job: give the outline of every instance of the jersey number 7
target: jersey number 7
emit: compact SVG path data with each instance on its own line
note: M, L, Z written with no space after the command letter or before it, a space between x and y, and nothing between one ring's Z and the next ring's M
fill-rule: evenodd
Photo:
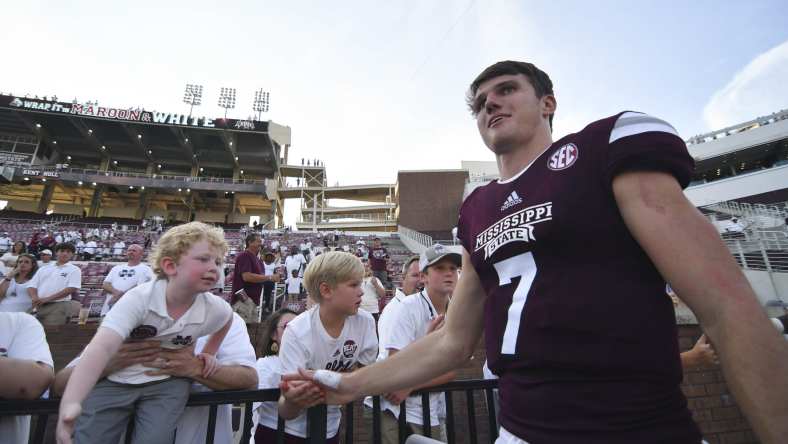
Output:
M523 311L529 292L537 273L537 267L532 252L527 252L493 264L498 275L500 286L511 285L514 278L520 277L519 283L514 291L511 304L508 309L506 326L502 340L501 355L514 355Z

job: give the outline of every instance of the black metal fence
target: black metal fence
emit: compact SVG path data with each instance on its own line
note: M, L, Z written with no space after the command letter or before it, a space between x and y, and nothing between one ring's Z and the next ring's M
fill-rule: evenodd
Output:
M417 391L412 395L421 396L423 424L430 424L429 393L444 392L446 404L446 440L453 444L458 436L456 414L454 410L454 395L465 396L467 422L467 441L471 444L478 444L479 438L474 392L483 391L487 411L488 441L493 444L498 435L497 414L497 405L494 401L498 380L462 380ZM218 406L226 404L245 404L240 443L247 444L253 432L252 425L253 402L277 401L279 397L279 389L249 391L225 391L194 393L190 396L187 406L209 406L206 440L206 444L214 444ZM35 419L35 427L31 430L30 444L44 444L49 417L58 413L59 399L29 401L13 400L0 400L0 416L32 415ZM309 409L307 413L307 441L311 444L322 444L326 442L327 412L325 404ZM381 443L381 419L380 396L373 397L371 442L375 444ZM354 417L355 404L345 404L344 415L345 444L352 444L355 438ZM403 444L410 432L406 422L406 414L399 414L399 442ZM284 440L284 420L279 417L276 444L282 444ZM133 421L130 421L126 442L130 442ZM430 427L423 427L424 436L431 437Z

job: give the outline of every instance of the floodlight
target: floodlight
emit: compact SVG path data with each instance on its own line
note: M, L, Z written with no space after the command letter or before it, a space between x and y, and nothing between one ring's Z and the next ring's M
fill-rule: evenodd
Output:
M236 102L236 88L222 87L221 86L218 102L219 107L225 108L225 119L226 117L228 109L234 109Z
M257 113L257 118L260 119L260 113L269 111L270 97L270 93L262 89L255 91L252 109Z
M194 84L187 84L184 94L183 102L190 105L190 111L189 115L191 118L193 107L201 105L202 94L203 90L203 86Z
M35 125L37 129L39 129L43 126L39 123L36 123Z

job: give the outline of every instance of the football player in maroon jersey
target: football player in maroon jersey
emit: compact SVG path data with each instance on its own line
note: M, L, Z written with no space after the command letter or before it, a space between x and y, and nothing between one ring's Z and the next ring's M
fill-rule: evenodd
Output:
M624 112L589 124L586 128L553 142L551 124L557 105L549 76L530 63L505 61L490 66L472 82L468 99L483 141L496 156L501 179L476 189L462 204L457 234L464 247L463 271L446 318L446 326L381 362L348 375L304 372L286 378L311 378L331 389L328 402L339 402L416 385L461 365L471 355L484 329L489 368L500 377L501 415L501 442L574 443L650 442L698 443L702 440L679 387L682 377L673 307L664 294L664 282L668 280L694 312L718 352L729 386L762 442L780 442L788 433L788 350L767 319L752 290L714 228L682 194L695 165L672 125L644 113Z

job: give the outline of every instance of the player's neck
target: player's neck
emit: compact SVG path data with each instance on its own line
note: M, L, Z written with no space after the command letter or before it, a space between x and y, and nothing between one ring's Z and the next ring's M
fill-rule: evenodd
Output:
M496 160L501 181L505 181L515 176L528 166L552 144L552 134L548 132L544 133L539 132L525 144L513 148L496 156Z
M345 313L334 310L329 306L325 304L320 304L318 311L321 323L326 331L330 336L335 338L339 337L343 329L345 320L347 316Z

